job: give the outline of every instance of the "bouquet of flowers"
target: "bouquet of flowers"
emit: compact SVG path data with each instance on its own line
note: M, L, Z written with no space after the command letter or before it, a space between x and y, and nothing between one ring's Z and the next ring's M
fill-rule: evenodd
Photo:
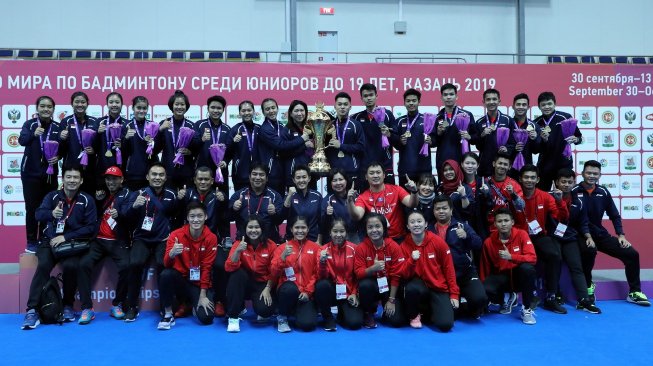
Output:
M96 133L93 129L86 128L81 131L81 135L82 139L81 141L82 147L82 152L80 162L82 166L88 166L88 155L85 148L91 147Z
M525 145L528 141L529 135L528 131L523 129L515 129L513 132L513 136L517 144L521 144ZM521 150L519 151L514 160L512 167L518 171L525 165L525 160Z
M226 150L226 144L212 144L209 148L210 155L213 161L216 166L215 182L220 183L224 183L224 178L222 174L221 170L219 166L222 161L223 161Z
M116 153L116 163L121 166L122 162L122 157L120 148L115 146L115 141L119 139L121 135L122 130L122 126L118 123L111 123L108 127L110 143L113 147ZM111 147L106 147L109 148Z
M386 115L386 113L385 108L379 107L378 107L374 109L373 114L374 119L379 125L380 126L384 123ZM381 143L383 148L387 148L391 146L388 139L386 135L382 135Z
M470 124L470 119L468 113L458 113L455 117L453 121L456 127L459 131L467 131ZM469 144L467 140L461 137L462 153L469 152Z
M180 127L179 134L177 139L176 148L179 149L184 148L188 148L195 134L195 130L191 128L187 127ZM173 161L174 164L183 165L185 162L183 153L177 152Z
M148 145L146 152L148 154L148 158L151 158L151 154L152 155L155 142L155 138L159 131L159 124L154 122L147 122L145 125L145 135L151 137L151 139Z
M574 135L578 122L578 120L571 118L573 119L568 119L564 120L560 123L561 125L563 138L566 139ZM572 154L571 147L570 143L568 141L563 152L563 157L570 158Z
M430 113L425 113L423 119L423 126L425 137L432 132L435 125L435 120L436 122L437 115ZM428 156L429 151L429 147L427 143L425 142L422 147L420 151L420 154L424 156Z

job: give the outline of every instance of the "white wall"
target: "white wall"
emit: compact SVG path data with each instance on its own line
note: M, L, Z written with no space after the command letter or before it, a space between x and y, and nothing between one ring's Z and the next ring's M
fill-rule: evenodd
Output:
M184 0L135 1L131 0L93 1L47 0L23 0L3 3L3 20L0 24L0 47L28 48L133 49L236 50L279 50L285 39L285 0ZM318 51L317 31L321 30L338 31L339 52L450 52L511 53L516 51L516 0L404 0L403 19L409 23L406 35L394 35L393 22L399 19L398 0L298 0L298 51ZM526 53L565 54L603 54L644 55L653 54L653 35L648 18L653 12L653 0L526 0ZM466 57L469 62L512 62L512 57ZM335 16L319 16L319 7L335 7ZM349 61L375 61L373 56L350 56ZM535 62L543 58L530 58Z

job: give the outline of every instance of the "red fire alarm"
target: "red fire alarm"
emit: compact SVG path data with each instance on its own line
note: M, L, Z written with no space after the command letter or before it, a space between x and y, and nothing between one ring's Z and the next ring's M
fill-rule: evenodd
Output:
M335 8L331 7L320 7L320 15L334 15L335 13Z

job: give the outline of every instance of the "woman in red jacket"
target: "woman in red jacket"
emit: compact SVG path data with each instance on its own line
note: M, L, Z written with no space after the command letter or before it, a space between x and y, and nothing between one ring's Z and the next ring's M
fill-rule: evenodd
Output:
M393 327L402 327L406 322L401 303L396 298L401 276L405 262L405 258L401 250L394 240L387 238L388 227L387 220L383 215L376 213L367 213L364 225L366 236L362 242L356 247L355 256L355 271L359 284L360 305L365 313L364 318L364 326L369 329L377 327L374 317L380 300L384 308L384 319Z
M284 333L291 331L287 317L295 314L297 328L306 331L314 330L317 324L317 312L312 297L314 292L318 274L318 266L320 247L314 242L306 239L308 232L307 219L301 216L297 216L291 225L292 239L281 245L275 250L272 262L272 274L277 280L277 297L279 314L277 318L279 332Z
M456 282L456 275L449 247L438 235L426 230L426 223L423 213L414 210L408 217L407 227L410 233L400 247L408 261L403 275L407 280L404 291L404 302L407 316L410 320L410 326L414 328L422 328L420 310L425 303L430 311L430 317L433 324L443 332L447 332L454 326L454 311L459 305L459 289Z
M245 229L245 235L241 240L234 243L225 263L225 271L231 273L227 284L226 291L228 325L227 332L240 332L239 315L244 306L244 300L247 298L251 299L254 312L258 315L258 321L268 319L274 311L272 292L273 282L270 271L272 258L277 246L275 242L264 237L262 229L263 225L261 219L254 215L249 217Z
M168 238L163 260L165 269L161 273L159 277L159 288L161 305L164 309L164 314L158 325L158 330L168 330L175 325L175 319L172 312L172 304L176 294L185 294L193 305L195 313L200 323L207 325L213 322L214 305L206 294L211 287L211 268L215 259L217 247L217 238L205 224L207 216L206 209L201 203L193 202L187 206L187 224L171 233Z
M319 270L319 280L315 287L315 301L324 319L324 330L331 331L336 331L336 320L331 311L331 306L337 306L339 320L344 327L350 329L360 329L363 322L363 311L359 306L357 281L355 276L354 265L355 244L346 241L347 234L345 221L341 218L335 218L332 223L330 231L331 242L324 245L320 253Z

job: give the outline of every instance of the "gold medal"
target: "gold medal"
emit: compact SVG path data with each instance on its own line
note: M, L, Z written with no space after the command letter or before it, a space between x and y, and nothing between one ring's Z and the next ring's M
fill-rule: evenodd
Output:
M113 152L112 154L111 150L107 150L105 154L105 157L109 157L107 158L113 157Z
M410 131L406 131L404 135L408 138L412 137L411 136L411 132Z
M532 124L528 124L527 128L525 129L529 132L533 131L534 130L535 130L534 126Z
M551 130L550 126L547 125L544 129L544 130L548 135L551 131Z
M344 158L345 156L344 152L340 151L338 154L339 159L340 158Z

